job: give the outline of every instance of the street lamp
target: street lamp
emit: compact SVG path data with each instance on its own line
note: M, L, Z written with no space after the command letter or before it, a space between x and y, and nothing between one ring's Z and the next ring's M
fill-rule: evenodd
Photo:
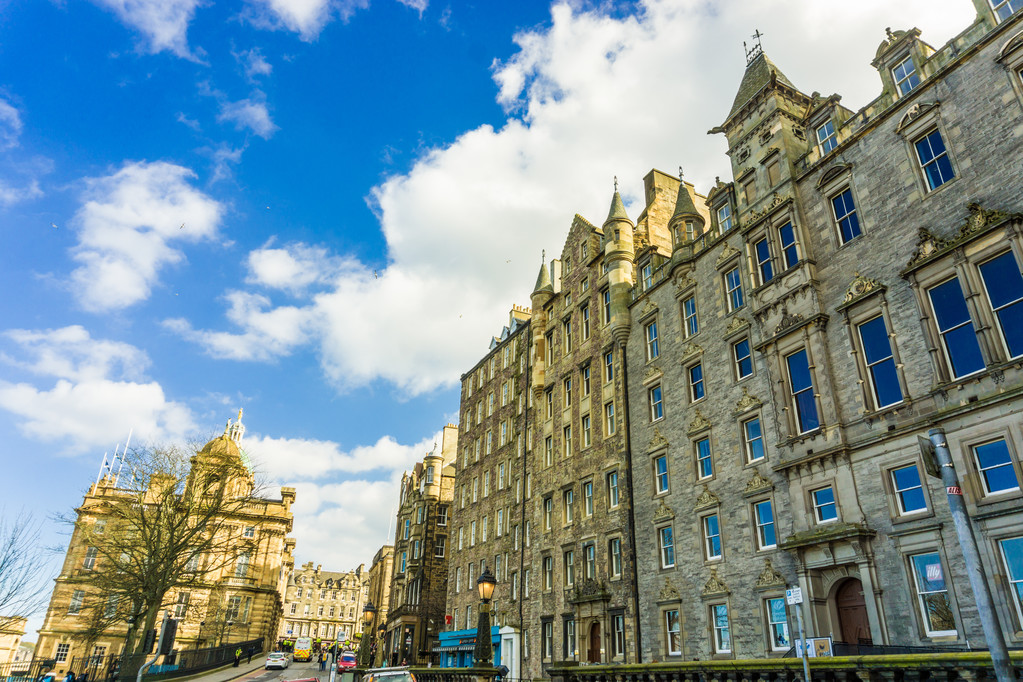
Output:
M228 641L228 645L230 642L230 630L233 624L233 620L228 620L226 623L226 627L224 632L221 638L221 645L223 645L225 637Z
M384 665L384 658L386 654L384 647L384 639L386 632L386 625L382 622L377 631L378 633L378 639L373 643L374 661L375 659L375 652L379 646L381 654L380 659L380 665Z
M493 653L490 632L491 628L490 621L489 605L492 598L497 580L487 568L477 581L477 585L481 603L479 610L476 634L476 640L473 654L475 667L493 667Z
M371 602L367 602L364 607L362 615L363 625L362 634L359 651L359 664L363 667L369 667L371 664L371 658L372 654L369 641L372 637L373 631L371 625L376 613L377 609Z

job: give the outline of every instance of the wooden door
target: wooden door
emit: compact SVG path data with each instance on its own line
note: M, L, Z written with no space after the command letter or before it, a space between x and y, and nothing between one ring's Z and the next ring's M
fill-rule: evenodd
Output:
M869 621L861 582L857 579L850 578L840 585L835 597L839 621L839 628L843 642L851 644L867 643L871 641Z
M587 661L593 663L601 663L601 631L599 622L594 622L590 628L588 642Z

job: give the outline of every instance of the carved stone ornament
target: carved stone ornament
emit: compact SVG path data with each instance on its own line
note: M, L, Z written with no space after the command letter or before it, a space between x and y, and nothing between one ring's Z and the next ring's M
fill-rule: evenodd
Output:
M918 233L918 242L917 247L907 264L907 268L912 267L931 258L941 254L965 241L984 228L990 225L999 223L1014 216L1005 212L991 209L985 209L975 203L970 203L967 207L969 214L968 218L955 234L947 239L940 238L932 233L926 228L921 228Z
M723 250L716 262L716 267L720 267L724 263L731 258L740 253L739 251L726 242Z
M703 353L702 347L692 342L688 342L682 349L682 359L684 363L689 358Z
M747 219L747 222L754 222L765 216L775 208L785 202L789 198L776 192L768 202L761 207L761 209L750 214Z
M846 292L843 302L847 303L864 295L882 286L878 280L868 278L863 276L857 271Z
M675 287L677 294L689 288L695 286L696 282L693 278L690 271L687 271L675 279Z
M755 587L762 588L773 587L779 585L784 585L786 582L784 576L774 568L770 558L765 558L765 565L764 569L758 577Z
M653 522L658 523L665 520L669 520L674 518L674 512L668 507L663 497L653 515Z
M735 316L731 320L725 330L725 337L744 329L750 326L749 321L739 316Z
M710 578L705 585L702 592L704 596L723 594L727 594L729 591L727 585L719 578L715 569L711 569L711 574Z
M747 482L744 493L748 494L760 491L761 490L774 488L771 481L763 477L757 469L754 469L754 473L751 479Z
M695 416L688 426L687 433L692 434L707 429L711 427L711 422L697 409L695 412Z
M640 316L643 317L657 312L658 308L656 304L648 297L642 309L641 308Z
M694 504L694 511L703 509L719 505L720 501L719 499L705 484L703 490L697 498Z
M742 412L762 405L762 402L756 397L749 394L747 387L743 386L743 394L737 402L736 405L736 410Z
M801 322L804 317L800 314L790 314L786 308L782 308L782 318L773 333L777 334L784 330L794 326Z
M679 600L681 599L681 595L678 589L674 586L669 577L666 577L664 586L662 588L659 595L659 601L668 601Z
M655 366L650 366L645 371L643 379L643 383L646 384L655 380L663 376L663 371Z
M661 434L657 428L655 428L653 437L648 445L648 451L654 451L669 445L668 440Z

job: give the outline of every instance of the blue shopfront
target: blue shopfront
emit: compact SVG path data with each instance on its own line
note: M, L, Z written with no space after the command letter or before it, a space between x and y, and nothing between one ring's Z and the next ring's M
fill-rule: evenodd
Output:
M445 668L470 667L474 666L473 653L476 641L476 628L463 630L442 632L439 635L439 643L433 650L439 654L440 666ZM491 639L495 666L501 665L501 639L498 626L492 626L491 631Z

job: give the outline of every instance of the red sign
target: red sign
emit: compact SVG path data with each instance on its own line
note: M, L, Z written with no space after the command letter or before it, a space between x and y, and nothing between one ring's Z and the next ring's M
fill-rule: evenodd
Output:
M946 490L948 495L957 495L961 496L962 494L961 488L957 486L948 486Z
M450 615L445 615L445 624L447 625L451 625L452 621L452 616Z

